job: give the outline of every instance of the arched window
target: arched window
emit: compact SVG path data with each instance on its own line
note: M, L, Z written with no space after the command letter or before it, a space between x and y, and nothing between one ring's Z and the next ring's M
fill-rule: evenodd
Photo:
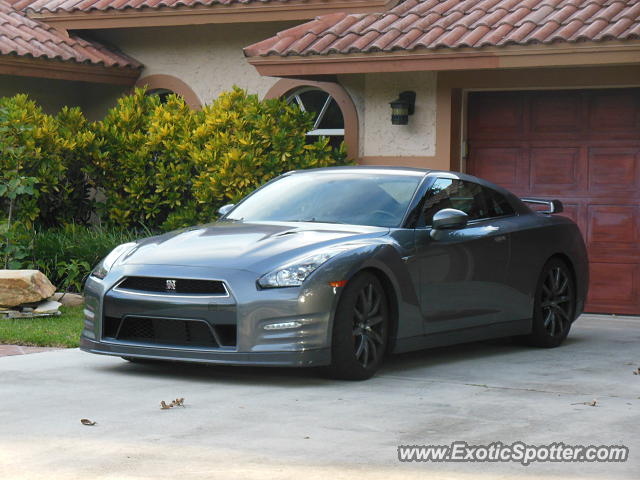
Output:
M280 79L266 93L265 98L285 98L290 102L294 102L306 110L314 112L315 127L308 133L310 141L314 141L319 136L324 135L329 137L333 146L337 146L344 140L347 151L348 158L355 160L359 159L359 129L357 109L347 90L338 83L295 79Z
M310 142L316 141L318 137L322 136L329 137L330 143L334 148L338 148L344 140L345 132L345 126L343 114L335 99L327 91L312 87L303 87L293 92L287 97L287 101L292 104L296 104L304 111L312 113L314 118L314 124L311 130L306 134Z

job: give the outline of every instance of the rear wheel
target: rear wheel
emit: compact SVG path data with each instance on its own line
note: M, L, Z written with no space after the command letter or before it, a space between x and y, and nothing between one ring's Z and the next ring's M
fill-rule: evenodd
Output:
M335 314L332 339L332 363L329 369L330 375L335 378L354 380L362 380L370 378L379 369L385 354L388 340L389 310L387 295L381 283L376 276L368 272L364 272L354 277L346 286Z
M576 309L575 286L572 273L566 263L559 259L552 259L545 264L539 279L535 297L532 333L524 338L527 343L534 346L550 348L559 346L567 336L575 316Z

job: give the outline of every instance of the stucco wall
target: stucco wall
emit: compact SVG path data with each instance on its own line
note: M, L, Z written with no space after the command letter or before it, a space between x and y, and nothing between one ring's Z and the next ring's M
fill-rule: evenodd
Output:
M369 75L365 76L364 147L362 156L430 156L435 154L436 120L436 74L431 72L412 72L410 73L396 73ZM399 126L391 125L391 111L389 103L397 98L398 94L406 90L412 90L416 92L415 114L409 117L409 123L405 126Z
M119 85L108 85L93 83L82 83L83 97L81 105L86 117L91 120L98 120L103 118L109 108L115 106L119 97L129 93L130 88Z
M79 105L81 100L74 86L74 82L66 82L62 81L4 75L0 76L0 97L13 96L19 93L26 93L34 100L38 102L47 113L54 113L65 105Z
M80 106L90 119L96 119L103 115L107 108L112 105L124 90L121 86L117 86L59 80L44 79L29 77L24 77L5 75L0 75L0 96L11 96L21 93L26 93L41 106L48 113L54 114L64 106Z
M213 25L174 27L154 27L134 29L121 29L96 31L96 37L103 41L113 44L145 65L141 77L159 74L175 76L189 85L203 103L209 103L222 92L231 88L234 84L246 89L251 93L257 93L262 97L277 79L262 77L247 63L243 55L242 48L248 45L272 36L279 31L290 27L295 23L269 22L269 23Z
M422 157L435 155L436 137L436 74L432 72L410 72L408 73L393 73L339 76L338 81L348 92L357 108L359 120L359 147L360 157ZM398 94L406 90L412 90L416 92L415 114L409 117L409 124L405 126L391 125L391 111L389 103L397 98Z

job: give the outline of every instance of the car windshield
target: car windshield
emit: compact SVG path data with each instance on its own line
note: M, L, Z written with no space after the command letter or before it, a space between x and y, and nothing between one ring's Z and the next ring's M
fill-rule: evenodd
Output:
M270 221L334 223L388 227L398 227L419 184L422 176L408 173L344 172L317 172L295 173L281 178L267 185L248 197L229 214L225 219L247 222Z

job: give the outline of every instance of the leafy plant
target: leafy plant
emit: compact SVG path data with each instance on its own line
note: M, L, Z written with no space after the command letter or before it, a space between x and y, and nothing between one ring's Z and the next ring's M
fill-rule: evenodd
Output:
M345 149L333 150L325 137L312 144L308 144L306 133L312 128L312 117L295 106L287 104L284 100L276 99L262 101L256 96L236 87L231 91L220 95L212 104L205 106L199 114L198 124L193 133L190 151L197 173L194 183L194 195L200 206L203 219L213 219L218 207L226 203L234 203L254 189L278 175L293 169L301 169L345 164Z
M19 268L23 259L27 257L28 253L28 247L25 243L25 229L23 224L19 221L15 221L14 216L14 210L16 203L21 197L28 196L33 196L35 192L33 187L37 179L32 177L23 177L10 174L7 179L3 179L2 183L0 183L0 198L4 198L8 203L8 208L6 221L0 228L0 234L3 238L3 242L2 249L4 253L3 263L5 268Z
M65 169L64 176L60 178L57 188L57 194L50 196L46 206L41 205L41 225L59 226L70 223L88 224L94 210L93 191L87 172L88 160L96 149L94 132L79 108L73 108L63 107L55 117L59 145L58 154Z
M87 274L90 273L92 266L89 262L75 259L67 261L58 262L56 266L56 277L62 280L57 283L58 288L64 291L68 291L68 290L77 292L82 291L83 281Z
M106 198L100 209L109 223L124 226L135 227L148 226L154 228L163 223L171 212L178 210L189 203L191 198L191 185L194 174L193 165L188 156L191 134L195 124L195 115L180 96L170 95L163 105L157 95L146 95L145 89L137 89L133 94L119 99L117 106L111 109L103 120L92 125L96 136L90 172L96 188L103 192Z
M57 226L70 221L87 221L91 208L88 197L88 187L84 170L88 153L93 147L94 135L90 131L82 113L79 109L64 108L57 116L48 115L33 101L23 94L12 97L0 98L0 168L4 179L10 179L9 175L34 178L34 193L20 200L18 209L21 222L27 227L34 222L40 225Z
M29 261L24 263L30 268L36 268L43 272L55 285L74 291L80 291L82 281L90 272L93 267L116 246L152 234L148 231L139 231L95 226L91 227L74 224L70 224L63 227L52 229L43 229L32 233L33 243L30 253Z

